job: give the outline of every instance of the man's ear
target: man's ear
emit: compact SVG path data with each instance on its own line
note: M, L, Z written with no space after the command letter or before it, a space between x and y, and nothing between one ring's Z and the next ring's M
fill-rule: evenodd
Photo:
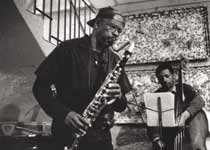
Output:
M97 24L99 23L95 22L94 27L96 29L97 29L99 25Z

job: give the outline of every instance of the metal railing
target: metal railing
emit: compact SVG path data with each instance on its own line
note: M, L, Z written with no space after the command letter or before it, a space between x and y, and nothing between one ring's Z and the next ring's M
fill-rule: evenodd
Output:
M92 31L91 27L87 26L86 22L94 17L95 17L95 10L84 0L34 0L33 13L39 15L41 15L44 21L44 38L50 42L56 45L65 40L77 38L84 36L84 34L88 34Z

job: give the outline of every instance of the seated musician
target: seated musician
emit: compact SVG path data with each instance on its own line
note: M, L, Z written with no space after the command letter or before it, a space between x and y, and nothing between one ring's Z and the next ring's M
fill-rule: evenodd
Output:
M204 107L205 103L204 101L198 93L191 86L186 84L182 84L183 92L183 101L178 95L180 90L178 84L175 83L174 76L174 71L170 63L168 62L164 62L157 67L156 71L156 75L161 86L156 92L170 92L170 91L175 94L175 111L178 111L178 116L177 114L176 121L178 126L185 126L184 135L189 140L191 148L191 150L206 150L205 141L207 134L208 130L208 126L207 119L202 109ZM178 133L178 129L176 128L163 127L162 130L162 139L160 139L160 135L158 127L148 127L148 135L152 142L153 148L153 150L157 150L161 149L168 150L174 150L174 144L175 138Z
M58 150L63 150L65 146L71 146L74 139L75 132L81 134L86 133L86 129L89 128L88 132L83 138L79 144L79 150L113 150L110 129L112 125L114 111L123 111L126 107L127 101L125 95L130 89L130 85L127 76L123 70L118 83L114 82L109 84L106 90L106 95L107 99L113 99L116 101L110 100L108 105L98 117L92 125L91 123L81 115L88 105L93 99L97 90L99 89L108 73L115 67L116 63L119 59L117 55L111 50L112 45L115 43L125 25L123 17L118 11L110 7L100 9L96 17L87 23L93 28L93 30L90 36L86 35L81 38L69 40L62 43L54 49L54 50L44 61L39 67L36 72L36 79L33 88L33 92L35 97L46 113L53 119L52 128L52 133L55 140L53 149ZM52 97L51 88L56 89L57 93L57 97ZM96 111L99 104L91 109L95 108L92 112Z

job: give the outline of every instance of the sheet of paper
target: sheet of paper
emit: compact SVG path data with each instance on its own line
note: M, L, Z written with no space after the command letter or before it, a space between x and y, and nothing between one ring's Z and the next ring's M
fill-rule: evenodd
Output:
M147 125L150 126L159 126L159 122L158 105L158 99L160 99L160 105L162 121L162 126L165 127L174 127L176 126L175 121L175 113L174 109L175 103L175 95L170 92L161 92L159 93L148 93L144 94L144 100L146 108L147 121Z

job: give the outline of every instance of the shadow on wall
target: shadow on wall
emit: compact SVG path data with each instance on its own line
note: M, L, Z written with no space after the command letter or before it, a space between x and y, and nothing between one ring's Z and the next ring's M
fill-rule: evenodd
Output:
M37 104L34 100L31 92L31 88L34 78L34 71L36 67L41 61L45 57L41 50L39 46L16 7L13 1L2 0L0 3L0 19L3 20L0 25L0 87L0 122L13 122L24 121L26 117L29 118L28 116L23 116L27 110L31 108Z
M0 110L0 122L10 122L12 121L17 122L19 119L20 113L20 109L17 105L10 103L12 104L8 104L6 105L1 109Z
M45 134L50 134L50 122L46 123L48 122L37 121L37 118L40 117L41 109L39 105L40 104L34 105L31 109L27 109L27 112L23 112L22 113L21 106L20 106L14 102L14 103L7 104L0 108L0 136L10 136L14 137L25 136L25 137L31 134L42 134L47 133ZM26 120L21 120L21 116L22 118L23 116L28 116L28 119Z
M4 135L8 136L20 134L18 130L17 132L15 129L15 125L8 122L18 122L20 116L20 112L21 112L19 107L17 105L13 104L8 104L6 105L2 108L0 110L0 122L4 122L0 127L1 127L0 134L1 136Z
M0 3L0 19L5 21L0 22L0 133L2 125L6 128L5 126L9 127L8 122L20 123L27 122L33 123L34 122L44 122L50 121L49 117L40 109L35 100L31 91L35 76L34 77L34 72L37 67L45 57L39 45L36 41L21 15L17 9L13 1L3 0Z

